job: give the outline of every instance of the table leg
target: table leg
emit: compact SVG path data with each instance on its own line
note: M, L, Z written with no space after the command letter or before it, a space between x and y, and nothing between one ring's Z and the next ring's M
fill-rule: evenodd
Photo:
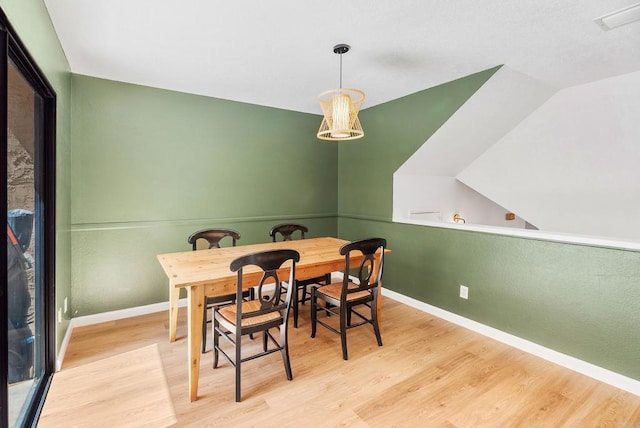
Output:
M170 284L169 295L170 295L169 322L169 342L175 342L176 338L177 326L178 313L179 299L180 289Z
M197 401L197 393L199 376L200 356L200 351L202 340L202 335L203 310L205 302L204 289L202 286L187 287L188 299L188 350L189 372L189 388L190 402Z

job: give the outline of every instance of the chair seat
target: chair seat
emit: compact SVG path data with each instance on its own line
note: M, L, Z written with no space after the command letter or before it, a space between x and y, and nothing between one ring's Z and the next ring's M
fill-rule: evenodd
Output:
M328 285L317 288L317 293L320 294L326 295L326 296L336 300L340 300L343 285L342 280L338 282L334 282ZM346 295L347 301L359 300L364 298L371 297L371 293L366 290L358 292L352 293ZM357 285L350 281L348 284L349 289L354 289L358 287Z
M315 284L322 285L325 281L326 276L327 278L327 274L323 274L323 275L316 277L308 279L296 280L300 284L308 285Z
M226 305L230 303L234 303L236 298L236 293L231 293L233 294L213 296L206 297L206 305L219 305L221 304ZM245 298L250 297L250 291L248 290L243 292L242 296Z
M236 293L222 296L210 297L206 297L206 304L209 305L213 305L228 304L234 301L236 297Z
M271 312L266 314L245 318L242 321L242 327L249 327L268 323L282 318L278 312ZM236 322L237 308L236 304L221 307L218 312L228 323L235 326ZM260 302L257 300L247 301L242 303L242 311L244 314L260 310L261 306Z

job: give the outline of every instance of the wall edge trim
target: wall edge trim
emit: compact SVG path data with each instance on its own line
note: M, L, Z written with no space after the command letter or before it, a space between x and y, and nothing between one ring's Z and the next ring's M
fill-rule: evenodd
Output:
M475 232L492 235L548 242L552 242L570 245L577 245L620 250L633 251L637 252L640 248L640 242L611 238L605 238L596 236L578 235L573 235L569 233L515 228L473 224L461 224L423 220L398 218L393 220L393 223L449 229L467 232Z
M65 335L58 351L56 355L56 361L54 371L58 372L61 370L64 357L66 353L66 350L70 341L71 335L73 328L72 324L74 319L71 319L67 327Z
M349 213L344 213L340 212L336 215L341 219L344 218L360 220L374 221L378 222L389 223L393 223L392 219L388 217L376 216L365 215L361 214Z
M599 381L636 395L640 397L640 381L620 374L607 369L565 354L486 325L401 294L383 287L382 294L387 297L427 313L498 341L505 344L564 367Z
M338 213L321 213L317 214L281 215L264 216L242 217L221 217L175 220L130 221L116 222L80 223L73 223L70 228L71 232L80 232L102 230L118 230L148 228L171 225L185 225L219 223L244 223L266 221L281 221L301 219L310 219L338 217Z

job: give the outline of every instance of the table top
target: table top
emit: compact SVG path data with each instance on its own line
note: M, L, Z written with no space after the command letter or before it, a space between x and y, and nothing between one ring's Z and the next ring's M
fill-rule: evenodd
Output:
M170 282L170 286L177 287L228 285L236 279L236 273L232 272L229 267L232 261L238 257L254 252L277 249L294 249L300 253L300 260L296 266L296 277L301 279L307 277L314 277L333 270L339 270L343 269L344 257L339 252L339 248L350 241L329 237L321 237L287 241L272 242L201 250L162 254L156 255ZM247 267L244 273L250 273L252 269ZM286 268L282 273L287 275ZM256 273L260 270L256 267Z

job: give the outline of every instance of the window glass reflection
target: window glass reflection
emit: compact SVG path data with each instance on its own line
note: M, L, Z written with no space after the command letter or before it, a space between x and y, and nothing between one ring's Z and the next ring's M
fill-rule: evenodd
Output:
M36 273L38 235L34 232L34 219L36 215L36 198L34 168L36 163L35 154L35 140L37 133L37 104L40 100L29 85L10 62L9 66L8 81L7 208L7 235L8 279L7 285L8 307L8 342L9 422L11 427L19 425L25 409L28 405L37 373L34 367L38 367L35 340L38 329L36 321L40 316L36 299L39 280Z

